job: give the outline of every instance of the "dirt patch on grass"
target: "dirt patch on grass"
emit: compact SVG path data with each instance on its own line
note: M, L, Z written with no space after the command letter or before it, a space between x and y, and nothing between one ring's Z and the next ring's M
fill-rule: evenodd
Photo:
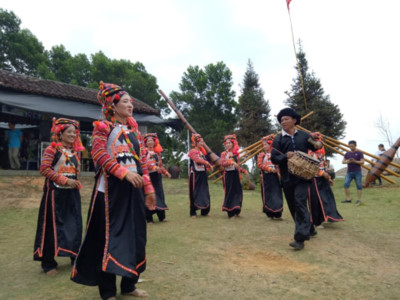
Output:
M43 194L43 188L45 180L44 176L2 176L0 179L0 186L1 192L0 209L8 207L19 208L34 208L39 207ZM82 184L84 187L81 191L81 195L82 199L89 199L93 185L93 177L84 177L80 179Z
M311 271L317 267L315 267L307 263L299 262L269 249L262 251L252 248L232 248L227 251L219 249L212 251L211 255L219 255L222 259L222 263L217 265L216 267L234 270L239 268L243 272L246 274L263 273L267 274L274 273L306 273Z

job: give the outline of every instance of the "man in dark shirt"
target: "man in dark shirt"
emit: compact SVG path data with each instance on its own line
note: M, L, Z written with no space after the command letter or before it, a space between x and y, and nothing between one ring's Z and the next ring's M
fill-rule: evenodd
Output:
M293 151L301 151L307 153L309 148L314 151L322 147L322 143L314 141L308 133L296 129L295 125L300 123L301 116L294 110L290 108L285 108L280 111L277 118L282 127L282 133L278 134L274 140L271 155L272 162L279 165L281 176L281 182L289 209L295 223L294 242L288 244L297 250L304 249L304 240L309 240L310 236L315 236L317 233L310 221L310 215L307 207L308 189L310 181L299 178L289 173L287 164L289 159L296 153Z
M352 201L350 197L350 193L349 188L351 182L354 178L357 188L357 199L356 203L357 205L361 204L362 184L362 178L361 165L364 164L364 157L362 152L356 149L357 143L353 140L348 142L348 144L351 151L347 152L344 157L342 163L348 165L347 171L344 184L344 187L346 198L342 203L351 203Z

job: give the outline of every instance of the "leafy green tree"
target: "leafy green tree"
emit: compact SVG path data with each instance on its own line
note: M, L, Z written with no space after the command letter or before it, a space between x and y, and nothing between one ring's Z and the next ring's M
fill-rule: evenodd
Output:
M300 79L299 75L294 79L290 91L285 92L288 97L285 101L285 104L294 109L302 115L305 115L311 111L315 112L311 116L302 121L301 126L311 131L318 131L325 135L337 139L343 138L346 125L346 121L343 119L343 115L340 111L339 106L331 102L329 95L326 95L319 80L314 73L308 71L308 62L304 53L300 42L299 43L299 53L297 54L304 85L306 103L305 103ZM328 155L333 154L326 148Z
M139 62L133 63L128 60L113 60L108 58L101 52L92 55L92 81L89 86L93 88L98 88L98 83L101 79L105 82L114 82L124 87L130 94L153 107L160 109L168 113L169 111L166 103L162 101L157 92L158 86L156 78L147 72L143 64Z
M12 71L29 75L37 75L39 65L45 65L47 60L42 43L27 29L20 30L21 21L13 12L9 12L0 8L0 68L5 70Z
M71 83L77 85L85 87L91 82L91 63L86 55L81 53L74 56L71 60L71 64L72 78Z
M222 61L215 64L208 64L203 70L197 66L189 66L182 78L180 85L181 92L171 92L171 98L196 131L202 135L206 142L214 152L219 152L223 150L223 136L233 132L237 119L236 114L237 104L234 99L235 93L232 89L232 73Z
M161 110L167 115L170 111L168 106L157 93L158 86L156 77L147 72L144 65L139 62L133 63L128 60L123 59L119 60L111 59L104 55L101 51L90 56L91 60L84 54L78 54L74 56L62 45L54 46L47 52L40 41L27 29L21 30L20 28L21 20L12 12L6 11L0 8L0 68L7 70L62 82L97 89L101 80L118 84L124 87L130 94L153 107Z
M273 128L270 119L270 106L268 101L264 97L264 92L260 87L258 74L254 70L251 60L248 60L247 69L243 80L242 93L239 97L239 107L238 112L239 118L237 134L240 146L248 146L258 141L261 137L273 132Z
M55 76L56 80L66 83L71 83L72 77L72 56L69 51L68 52L62 44L58 46L53 46L49 52L50 62L50 70Z

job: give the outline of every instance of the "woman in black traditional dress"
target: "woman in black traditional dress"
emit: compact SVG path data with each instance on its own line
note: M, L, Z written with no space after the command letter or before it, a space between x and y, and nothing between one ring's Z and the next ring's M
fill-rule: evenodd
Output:
M192 134L191 140L193 149L189 151L188 155L190 159L189 193L190 203L190 215L193 219L197 217L196 210L201 210L201 215L206 217L209 213L210 209L210 195L209 191L207 171L212 171L213 169L212 165L205 159L206 152L204 148L204 141L200 134Z
M94 128L92 140L92 155L96 169L95 183L89 211L85 236L74 265L71 279L78 283L91 286L98 285L101 299L116 299L116 275L122 276L121 285L121 294L139 297L147 297L147 292L136 288L136 284L140 275L146 268L146 256L145 252L146 238L145 204L150 210L154 209L155 199L154 190L149 177L146 164L146 156L136 121L132 118L133 100L126 91L116 85L101 82L98 99L102 105L105 119L94 122Z
M323 222L333 222L344 221L343 217L338 213L334 195L331 188L333 181L328 173L326 169L325 150L323 146L321 149L313 151L309 150L308 155L312 156L320 161L320 168L317 176L312 179L309 189L309 208L313 225L321 227ZM311 133L311 135L315 141L322 141L322 137L319 132Z
M283 200L281 187L279 179L279 167L271 162L271 158L272 144L276 135L272 134L262 138L262 144L265 151L258 155L257 162L257 166L261 171L261 193L263 205L263 212L271 219L277 219L281 220L282 213L283 209Z
M46 177L43 197L40 205L36 236L34 247L34 260L41 261L42 269L47 275L52 276L57 274L57 263L54 258L56 256L66 256L71 258L71 262L73 262L78 252L81 241L82 233L81 200L79 190L81 186L78 179L80 164L80 151L84 151L79 135L79 122L64 118L56 119L54 117L51 131L53 142L44 151L42 158L40 169L41 174Z
M235 219L235 217L240 217L241 210L243 197L243 192L240 180L240 173L248 174L246 170L240 167L239 154L239 148L235 134L224 136L224 145L227 150L221 153L220 163L224 168L223 180L224 194L224 201L222 207L222 211L226 211L229 218L231 219Z
M156 203L155 210L150 211L150 210L146 208L146 218L148 223L153 223L153 214L156 213L160 222L164 222L167 221L165 211L168 210L165 200L162 181L162 175L172 178L170 174L164 167L162 163L161 154L163 150L160 144L156 133L148 133L144 135L144 143L146 147L147 159L147 166L152 184L155 190L156 198Z

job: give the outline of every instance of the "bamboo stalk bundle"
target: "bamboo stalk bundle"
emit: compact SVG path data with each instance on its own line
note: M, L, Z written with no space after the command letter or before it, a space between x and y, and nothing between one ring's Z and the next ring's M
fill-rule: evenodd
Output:
M347 152L349 150L343 147L344 146L345 146L350 149L348 145L342 142L336 140L332 138L320 134L324 137L325 141L323 141L324 146L339 154L343 156L346 154L336 149L337 148L338 148ZM374 167L372 169L365 165L361 165L361 167L368 170L371 175L376 178L378 176L379 176L390 183L395 184L395 182L387 177L381 174L385 169L379 168L381 169L378 169ZM386 169L386 171L390 171L388 173L395 175L396 177L400 177L399 174L396 173L390 170ZM376 157L375 155L372 155L366 152L359 149L356 150L358 150L365 154L369 156ZM298 125L297 126L298 128L307 132L311 133L310 131ZM370 182L366 182L363 187L368 187L368 186ZM388 162L391 159L386 159L389 160L384 163L391 164ZM372 162L369 159L368 162ZM392 157L393 159L394 154L394 152ZM372 179L367 179L370 180Z
M343 156L346 154L336 149L325 142L323 142L324 146ZM395 184L395 182L387 177L383 175L380 175L381 178L389 182L390 183ZM369 171L371 171L371 167L370 169L368 166L362 165L360 166L368 170Z
M331 142L337 145L341 145L346 147L350 149L348 145L348 144L342 142L325 135L321 134L325 139L326 140ZM360 151L364 154L378 160L380 159L380 157L369 153L361 149L355 148ZM400 168L400 165L393 162L389 162L390 165L396 168ZM296 126L299 128L305 131L310 132L310 131L298 125Z

